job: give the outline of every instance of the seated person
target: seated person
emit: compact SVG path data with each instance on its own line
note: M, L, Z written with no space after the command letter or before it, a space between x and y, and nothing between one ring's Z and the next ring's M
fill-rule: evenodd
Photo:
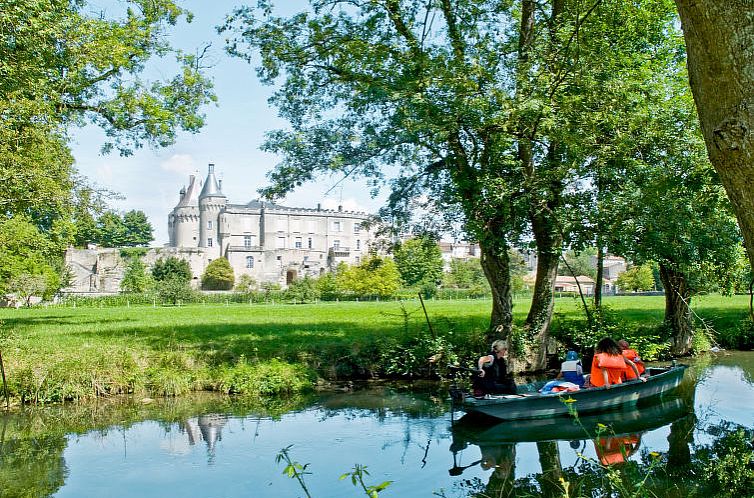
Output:
M635 350L631 349L627 341L624 339L617 342L621 348L623 356L631 361L636 365L639 375L643 374L645 371L645 367L643 362ZM634 373L631 369L626 369L625 374L626 380L631 380L637 378Z
M491 354L480 357L478 361L479 373L473 377L473 393L475 397L480 397L486 394L517 394L517 389L512 378L508 373L505 358L507 354L507 348L505 340L496 340L491 347L492 351Z
M568 351L566 355L566 361L561 363L561 369L556 378L578 385L580 387L584 387L584 378L582 365L577 352L575 351Z
M616 341L611 338L607 337L599 341L595 349L595 353L592 363L591 369L590 382L593 387L600 387L604 386L608 388L613 385L622 383L627 368L631 368L635 376L645 380L639 376L638 370L633 361L629 360L622 355L620 347Z

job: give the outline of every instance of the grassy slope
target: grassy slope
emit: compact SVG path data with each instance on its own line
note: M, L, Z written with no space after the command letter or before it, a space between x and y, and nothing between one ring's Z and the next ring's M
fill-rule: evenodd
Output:
M416 300L402 305L396 302L366 303L326 303L302 305L270 305L190 306L178 308L131 307L127 308L52 308L0 310L0 343L13 393L29 399L56 400L119 392L151 392L173 395L196 389L233 390L227 386L250 381L248 368L240 374L229 371L237 367L278 358L286 362L302 363L327 376L347 375L367 363L367 369L378 370L385 343L398 344L426 330L424 315ZM435 332L441 335L451 332L454 342L467 352L478 352L485 346L479 342L488 322L490 300L471 301L428 301L427 307ZM719 328L732 327L746 315L747 296L732 297L704 296L694 300L694 310ZM627 323L658 324L662 319L664 302L662 297L608 298L606 302ZM572 297L557 300L556 317L571 318L579 314L577 303ZM528 308L528 301L519 301L515 308L515 320L522 323Z

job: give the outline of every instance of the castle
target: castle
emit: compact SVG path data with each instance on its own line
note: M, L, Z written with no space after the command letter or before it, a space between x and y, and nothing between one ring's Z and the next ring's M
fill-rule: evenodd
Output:
M195 175L190 176L188 186L180 189L178 202L168 217L169 242L165 248L150 248L143 259L148 266L161 257L174 256L187 260L192 268L194 285L198 286L202 274L211 260L226 257L233 268L236 279L243 274L248 274L258 282L274 282L285 286L304 276L318 276L334 268L341 262L358 265L375 239L374 230L366 226L370 215L360 212L314 208L293 208L256 200L240 205L229 203L214 172L214 164L209 164L207 176L203 181ZM72 285L65 292L84 293L118 293L125 268L119 249L69 249L66 253L66 263L72 271Z
M368 217L367 213L335 210L292 208L254 200L244 205L229 204L214 171L214 165L210 163L204 183L191 174L188 186L180 190L180 200L168 217L169 247L182 248L200 248L208 262L219 257L227 258L237 276L246 272L260 282L276 282L286 284L303 275L317 276L341 263L358 264L373 240L373 232L365 227Z

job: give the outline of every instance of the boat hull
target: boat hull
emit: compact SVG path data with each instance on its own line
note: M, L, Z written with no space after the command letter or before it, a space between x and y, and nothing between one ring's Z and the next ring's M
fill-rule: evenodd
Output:
M546 394L532 393L513 395L489 396L481 399L468 395L454 401L454 406L468 413L478 413L501 420L515 420L545 418L569 415L573 410L579 414L587 414L614 410L643 403L663 396L675 390L681 384L687 365L679 365L666 369L651 369L657 372L649 376L646 382L635 380L612 386L584 389L569 393Z

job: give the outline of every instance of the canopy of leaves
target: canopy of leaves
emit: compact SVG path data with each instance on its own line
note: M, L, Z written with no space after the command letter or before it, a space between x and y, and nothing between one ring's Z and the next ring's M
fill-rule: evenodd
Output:
M9 292L22 292L29 286L20 284L23 282L30 283L32 278L41 277L45 283L42 296L48 297L56 292L61 287L62 263L57 256L57 246L26 217L21 216L8 219L0 218L0 293Z
M235 278L233 269L226 258L221 257L211 261L206 268L201 278L202 286L203 290L231 290L234 284Z
M344 268L337 273L338 288L359 297L377 296L383 298L392 296L400 286L400 274L395 263L391 258L372 255L364 259L361 264Z
M122 215L112 211L106 211L97 219L94 230L89 241L104 247L124 247L147 246L153 239L153 229L144 212L139 210L132 210Z
M123 292L130 293L142 293L148 290L151 286L153 282L150 274L146 272L146 267L139 257L129 258L124 274L124 276L120 284L120 288Z
M176 279L185 282L189 282L192 277L191 269L188 261L172 256L161 258L156 261L152 267L151 274L155 281L160 281Z
M620 274L617 279L616 284L619 289L624 292L629 291L634 292L651 290L654 286L655 282L652 265L648 263L642 265L633 267Z
M394 251L394 260L400 273L402 284L409 287L428 283L434 285L441 280L443 269L443 261L441 252L436 240L427 236L421 236L406 240L398 245Z

